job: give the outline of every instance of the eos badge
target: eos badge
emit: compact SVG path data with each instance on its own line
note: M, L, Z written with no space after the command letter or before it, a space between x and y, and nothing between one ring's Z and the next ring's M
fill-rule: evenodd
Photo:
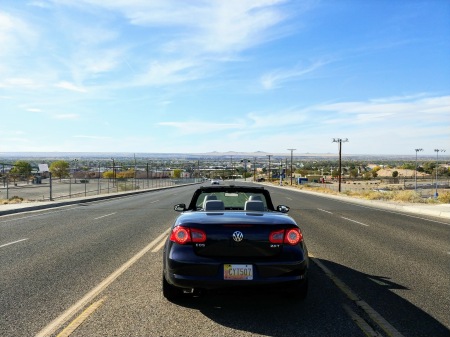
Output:
M237 232L234 232L232 236L234 241L237 242L241 242L243 239L243 233L239 231L235 231Z

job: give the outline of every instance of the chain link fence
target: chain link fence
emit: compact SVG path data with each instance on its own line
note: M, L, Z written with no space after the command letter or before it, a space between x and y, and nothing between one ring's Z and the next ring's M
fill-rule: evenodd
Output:
M173 179L165 177L149 179L143 178L125 178L107 179L98 177L96 178L79 178L53 179L51 175L45 176L25 176L4 174L0 176L0 203L10 203L16 201L43 201L81 197L137 190L151 189L176 185L200 182L200 179L189 178Z

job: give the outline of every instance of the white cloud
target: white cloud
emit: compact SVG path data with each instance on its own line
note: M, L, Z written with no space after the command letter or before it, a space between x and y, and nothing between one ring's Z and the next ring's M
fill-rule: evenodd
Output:
M110 137L94 136L84 135L76 135L72 137L75 138L80 138L87 139L100 140L104 140L113 139Z
M53 115L53 118L61 120L72 120L79 119L80 116L77 114L55 114L57 115Z
M42 83L32 78L26 78L17 77L13 78L7 78L3 80L0 80L0 88L15 88L34 89L38 89L43 87Z
M426 119L428 122L433 121L438 122L440 118L442 122L450 120L450 96L446 96L415 99L410 96L406 96L403 100L399 97L388 104L389 99L380 99L356 102L344 102L332 104L319 105L311 108L318 111L332 112L339 115L348 117L348 122L357 122L357 123L370 121L375 119L386 120L386 118L394 118L403 120L403 123L409 124L413 121L422 120Z
M55 85L56 87L72 91L84 93L88 91L84 88L76 85L72 83L65 81L61 81L63 82L60 82Z
M240 129L245 127L245 125L237 123L213 123L197 121L190 121L186 122L161 122L157 125L171 127L177 129L177 133L178 132L183 135L195 134L204 133L202 134L211 133L227 130L233 130Z
M36 34L32 28L23 20L8 13L2 12L0 10L0 44L2 47L0 50L0 57L10 54L19 50L23 50L25 46L33 45L36 40Z
M295 80L324 66L328 62L318 61L306 67L296 67L292 69L284 70L276 70L263 75L261 78L261 83L264 89L268 90L273 89L279 87L283 83Z

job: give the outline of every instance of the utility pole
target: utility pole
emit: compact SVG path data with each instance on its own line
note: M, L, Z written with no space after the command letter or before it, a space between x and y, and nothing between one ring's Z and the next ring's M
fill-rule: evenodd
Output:
M348 140L347 138L343 139L339 138L333 138L333 142L335 142L339 143L339 185L338 190L340 194L341 190L341 181L342 169L341 160L342 146L342 142L348 142Z
M293 183L293 172L292 170L293 166L292 168L293 160L293 151L297 149L289 149L287 150L291 151L291 157L290 168L291 176L290 183L291 187Z
M447 150L441 149L434 149L434 150L436 153L436 185L435 198L439 197L438 196L438 153L440 152L444 152Z
M269 158L269 162L268 175L268 181L271 181L271 163L270 159L272 155L265 155Z
M415 190L417 193L417 156L419 151L423 151L423 149L422 148L418 148L416 149L415 150L416 154L415 167Z

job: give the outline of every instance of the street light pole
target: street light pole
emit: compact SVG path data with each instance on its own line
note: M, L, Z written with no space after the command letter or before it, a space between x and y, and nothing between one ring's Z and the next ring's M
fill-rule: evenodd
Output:
M435 150L437 156L436 159L436 185L435 198L439 197L438 196L438 191L437 193L438 185L438 153L440 152L444 152L447 150L441 149L434 149L434 152Z
M270 159L272 155L266 155L269 159L269 166L268 171L269 169L268 174L268 181L271 181L271 163Z
M415 148L416 154L415 169L415 190L417 193L417 156L418 152L423 151L423 149L421 148L417 148L416 150Z
M338 188L340 194L341 190L341 179L342 173L341 158L342 146L342 142L348 142L348 140L347 138L343 139L339 138L334 138L333 141L339 143L339 186Z
M289 149L287 150L291 151L291 155L290 170L291 176L290 183L291 187L293 183L293 173L292 169L293 159L293 151L297 149Z

